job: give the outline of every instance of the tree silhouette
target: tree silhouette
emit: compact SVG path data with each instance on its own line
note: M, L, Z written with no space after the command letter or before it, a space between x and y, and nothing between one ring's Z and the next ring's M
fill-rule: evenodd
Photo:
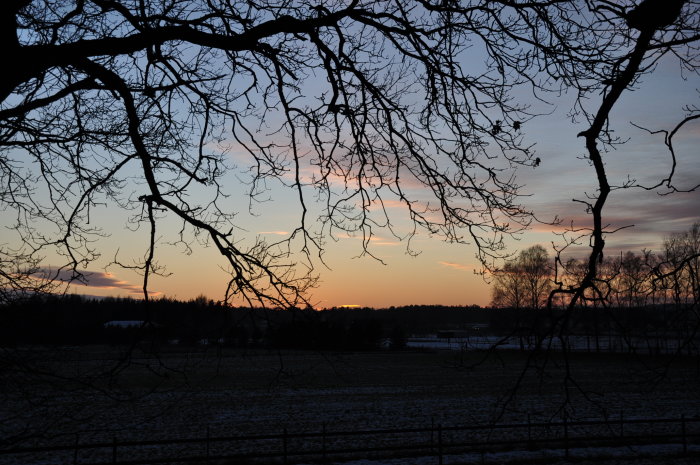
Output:
M623 142L614 136L609 119L621 96L635 86L644 75L653 72L657 63L666 56L673 56L679 59L681 69L696 73L699 65L696 43L700 38L700 28L697 2L690 0L644 0L638 3L626 2L586 2L592 19L590 23L591 29L596 31L598 43L605 44L603 54L592 59L588 53L595 52L596 48L567 47L576 56L581 58L574 63L588 63L594 71L588 75L592 80L585 83L577 78L577 67L555 62L555 66L574 81L572 87L579 93L577 108L589 123L589 127L577 135L585 140L586 155L594 169L597 182L596 193L587 193L586 198L574 200L583 204L592 218L593 227L589 228L571 227L563 247L558 249L557 265L561 265L561 252L584 237L589 239L590 251L584 276L576 286L565 287L557 277L559 287L551 292L550 305L558 298L567 295L569 308L573 309L584 300L591 299L607 305L607 280L600 276L599 268L604 262L605 237L617 231L609 228L604 219L604 210L611 192L617 189L642 188L650 190L662 187L668 192L696 190L698 184L684 189L676 187L674 180L677 160L672 143L673 137L681 127L700 116L694 107L685 108L688 114L670 133L663 131L671 157L670 173L660 182L651 186L644 186L632 181L617 186L610 183L605 164L604 151ZM603 100L592 110L588 110L583 101L594 93L600 93Z
M664 240L664 247L663 262L654 268L655 272L655 277L661 287L671 291L672 300L676 305L687 304L697 306L700 302L700 222L695 222L689 230L671 235Z
M547 251L544 247L538 244L521 251L516 259L508 261L501 270L495 271L492 292L492 305L499 307L508 307L516 309L527 308L538 309L546 305L549 294L553 286L552 276L552 269Z
M91 211L101 204L132 211L134 227L148 230L145 254L131 265L118 258L114 261L143 273L143 293L148 300L149 277L164 270L156 261L161 222L173 218L182 225L178 239L187 249L194 240L211 244L221 253L231 274L226 299L238 294L250 303L302 307L313 281L314 257L323 251L323 239L342 231L362 235L364 252L377 228L394 229L385 202L398 200L415 226L455 241L472 241L484 262L502 255L502 237L529 223L530 214L519 206L513 166L532 163L530 149L522 143L519 127L531 116L507 97L509 89L520 81L507 79L522 51L510 51L510 27L492 28L513 13L541 8L539 3L522 6L502 1L502 13L486 1L463 6L450 2L277 2L76 0L69 2L17 0L1 4L3 42L13 60L0 79L1 163L2 209L14 215L19 247L2 249L3 261L24 257L29 265L3 278L18 283L18 276L37 273L50 281L70 271L70 280L83 278L80 270L100 257L93 240L107 233L91 223ZM265 199L267 184L275 181L294 192L300 213L297 226L284 241L273 243L245 237L226 204L232 162L225 145L247 156L250 203ZM486 64L467 71L463 64L473 37L489 37L482 50ZM59 253L66 260L51 272L35 265L42 256ZM320 230L313 229L308 204L312 195L321 198ZM295 266L294 252L306 255L307 265ZM424 188L418 196L408 187L417 184ZM523 33L537 33L523 23Z
M31 285L34 275L54 284L57 278L84 279L80 271L100 257L94 241L105 234L90 213L103 204L132 212L132 227L146 230L144 255L131 264L118 257L113 261L143 273L143 293L148 300L149 277L165 271L157 260L163 221L180 222L177 240L187 249L198 240L220 251L230 276L226 299L237 295L251 303L304 307L326 239L345 232L362 236L363 253L371 254L370 239L382 227L403 239L387 209L388 202L399 201L413 225L409 237L421 229L456 242L471 242L485 265L505 257L503 237L521 230L532 218L519 204L519 186L512 171L519 165L540 166L521 135L533 113L510 97L512 88L529 86L539 99L568 89L578 96L573 113L588 120L590 127L581 133L599 186L582 201L593 218L591 230L572 229L563 248L585 236L592 238L587 274L576 289L558 288L552 300L568 297L572 307L596 287L607 231L603 211L611 191L601 150L616 143L608 119L619 98L664 56L675 55L685 70L697 70L698 10L694 0L594 1L451 1L249 2L186 0L145 1L83 0L12 0L1 4L3 42L10 62L0 78L0 182L5 186L0 202L17 236L0 248L3 269L1 286L5 300ZM279 243L246 236L225 200L243 176L251 204L267 199L268 185L277 184L292 191L299 211L296 227ZM699 116L691 106L685 119L665 136L674 167L660 185L674 191L675 160L672 139L679 129ZM41 258L63 256L50 273ZM230 153L244 154L237 171ZM586 102L601 95L600 105L592 110ZM311 199L320 199L321 211L310 208Z

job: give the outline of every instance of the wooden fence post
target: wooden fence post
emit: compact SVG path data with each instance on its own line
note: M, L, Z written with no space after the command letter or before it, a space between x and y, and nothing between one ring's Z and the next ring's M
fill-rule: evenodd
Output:
M683 446L683 455L687 455L687 444L686 423L685 416L683 413L681 416L682 442Z
M288 461L288 445L287 440L288 442L287 435L288 434L286 428L284 428L283 433L283 465L287 465Z
M624 436L624 417L623 410L621 410L620 413L620 437L623 438Z
M324 463L327 461L326 446L326 424L324 421L322 428L322 459Z
M79 443L79 433L76 433L75 438L75 447L73 461L73 465L77 465L78 463L78 457L79 447L78 449Z
M565 456L568 460L569 456L569 445L568 424L568 415L565 414L564 419L564 432L565 452Z
M117 442L116 437L113 436L112 458L112 463L115 464L117 463Z
M443 465L443 450L442 431L442 427L440 423L438 426L438 463L439 465Z
M206 442L205 451L206 461L207 465L211 462L209 462L210 452L210 427L208 424L206 431Z

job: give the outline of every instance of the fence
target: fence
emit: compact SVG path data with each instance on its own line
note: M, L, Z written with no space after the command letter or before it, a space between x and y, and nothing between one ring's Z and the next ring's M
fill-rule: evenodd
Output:
M204 437L165 440L109 441L82 444L77 436L75 443L40 447L18 447L0 450L0 459L4 463L54 463L82 465L128 465L174 463L214 463L224 461L255 463L273 463L292 464L303 460L307 462L327 462L360 458L421 457L435 457L435 465L442 465L446 455L463 454L483 454L488 453L549 450L555 449L568 458L571 452L581 449L671 444L679 455L697 455L698 450L691 447L700 444L700 418L627 419L621 418L616 420L588 421L532 422L513 424L457 426L443 426L439 424L424 428L348 431L332 431L324 427L320 433L291 433L285 430L279 434L265 435L211 436L209 429Z

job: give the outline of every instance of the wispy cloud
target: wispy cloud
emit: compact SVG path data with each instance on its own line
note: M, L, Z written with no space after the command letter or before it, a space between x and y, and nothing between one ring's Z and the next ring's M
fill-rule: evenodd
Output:
M278 235L282 236L289 235L289 232L287 231L283 231L279 230L277 231L264 231L258 232L258 234L265 235Z
M394 241L381 238L373 238L371 242L372 245L379 246L398 246L402 244L398 241Z
M440 261L438 263L443 266L454 269L462 271L471 271L475 269L476 268L472 265L466 265L452 262Z
M373 246L397 246L402 244L398 239L388 238L381 236L375 235L373 234L369 239L369 243ZM334 236L338 239L365 240L362 234L357 234L341 233Z
M700 218L697 205L700 198L700 192L678 193L666 196L660 196L655 192L647 192L636 189L625 191L616 191L614 196L610 198L603 213L603 220L608 231L630 227L615 234L616 239L625 236L639 239L639 235L646 234L651 236L648 240L660 243L663 237L673 232L683 231ZM582 204L569 201L559 201L544 205L538 205L537 211L538 216L548 219L555 215L559 216L561 223L556 225L533 223L531 230L538 232L560 232L572 228L592 228L592 216L586 213Z
M44 268L34 275L41 278L48 278L67 283L69 283L73 286L83 286L92 288L122 290L130 294L139 295L143 293L142 286L118 278L112 273L100 271L80 270L81 275L80 279L76 279L71 270L56 270L49 268ZM162 293L157 291L149 291L149 295L158 295Z
M390 209L394 208L399 209L403 209L407 208L405 201L400 200L396 199L382 199L382 201L376 201L372 202L368 209L371 211L385 209Z

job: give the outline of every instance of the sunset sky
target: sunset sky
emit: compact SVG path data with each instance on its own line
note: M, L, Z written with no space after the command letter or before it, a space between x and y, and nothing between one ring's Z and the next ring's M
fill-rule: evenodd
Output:
M407 244L398 240L387 231L378 231L369 249L385 263L367 256L361 257L361 238L340 235L327 243L323 263L315 262L321 280L311 299L318 308L345 305L383 307L413 304L486 305L490 302L490 287L475 271L481 269L472 246L446 243L421 231L410 244L417 257L407 253ZM564 95L547 108L524 93L516 97L535 105L535 110L550 113L527 123L522 129L528 141L533 143L542 162L538 168L521 168L517 181L525 186L523 202L543 221L550 221L557 215L565 225L587 226L588 219L581 204L571 201L595 190L594 171L583 158L583 141L575 135L586 127L585 122L574 123L567 115L572 103L571 96ZM650 129L671 129L684 115L683 106L697 103L700 79L692 75L682 80L676 63L667 61L661 63L652 76L646 77L636 90L624 94L613 114L612 126L619 137L630 141L605 155L612 184L622 184L629 176L645 184L652 184L663 178L670 168L670 159L661 135L651 135L633 126L630 121ZM658 192L635 189L612 192L605 215L612 228L634 225L607 238L607 255L624 250L658 249L665 235L685 230L700 218L700 192L662 196ZM140 295L139 275L114 265L108 266L115 258L129 265L133 257L143 256L147 231L130 232L127 214L114 207L95 207L92 220L111 234L96 244L103 257L90 266L90 286L75 286L74 292L92 295ZM216 300L223 296L227 276L220 268L224 263L213 249L195 244L189 254L181 244L168 244L177 225L164 222L159 228L160 242L157 258L171 273L170 277L153 279L151 288L153 293L186 300L201 294ZM289 191L270 185L269 200L253 206L253 215L248 213L247 187L232 176L226 188L232 196L223 203L239 213L236 219L242 238L260 236L272 241L284 237L298 225L300 209L290 198ZM676 176L677 186L688 188L700 182L700 160L698 156L700 125L693 123L680 133L676 142L679 165ZM531 229L509 244L514 252L539 242L551 249L552 242L560 243L554 226L534 223ZM399 231L407 232L405 212L400 207L389 205ZM586 246L570 250L573 255L586 253ZM600 100L592 98L588 103L592 109ZM230 154L237 163L235 150Z

